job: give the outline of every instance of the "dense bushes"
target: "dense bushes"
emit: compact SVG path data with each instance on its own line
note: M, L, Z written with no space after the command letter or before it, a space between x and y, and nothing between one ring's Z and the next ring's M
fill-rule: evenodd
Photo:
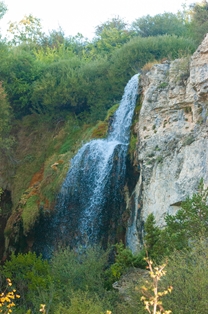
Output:
M109 73L110 79L114 80L112 83L114 87L114 93L117 92L117 96L120 92L121 94L121 89L131 76L135 73L139 72L144 65L148 62L158 60L159 62L163 58L172 59L180 57L182 53L186 54L194 52L195 46L192 40L183 38L179 38L175 36L166 36L162 36L152 37L145 38L137 37L133 39L126 44L120 49L115 51L110 61L110 69Z
M11 146L14 139L9 135L13 115L23 123L25 116L35 112L41 117L56 116L55 128L64 121L64 117L72 115L74 120L81 119L88 123L103 119L107 109L120 100L127 81L148 62L160 62L162 58L173 59L193 52L207 30L207 5L206 0L202 6L194 5L193 22L187 29L185 23L175 15L167 14L141 19L134 25L135 29L127 29L125 24L108 23L102 26L95 39L90 43L78 38L65 38L62 32L52 32L49 37L34 38L32 33L30 38L17 46L1 41L0 46L1 63L0 68L0 134L1 150L7 151ZM106 313L106 310L112 310L114 314L143 312L139 293L134 291L131 296L132 304L122 302L111 288L114 281L119 279L129 267L144 267L145 250L135 255L121 244L117 244L115 259L109 266L108 254L100 250L91 248L86 251L71 251L68 247L55 252L50 262L44 260L33 253L14 255L1 268L2 289L7 277L11 278L21 297L14 312L23 314L28 310L37 314L41 303L46 304L46 313ZM167 307L175 313L205 313L206 305L207 271L207 249L206 242L194 242L202 235L207 237L207 226L208 220L207 197L208 192L203 190L201 185L199 193L182 203L182 207L174 217L166 216L167 227L161 230L156 226L153 214L149 216L145 226L145 243L149 256L159 264L164 256L168 256L169 261L165 283L172 284L174 288L173 293L165 300ZM74 151L78 148L75 134L79 134L81 128L79 123L73 124L70 120L71 126L66 130L70 134L63 144L54 134L54 143L44 152L48 157L54 149L63 154L73 147ZM55 177L57 173L50 165L57 161L54 156L48 164L41 188L45 185L45 191L48 203L58 184ZM20 196L14 190L24 190L28 184L21 172L22 182L13 180L14 193L17 204ZM35 149L33 154L22 155L22 169L27 170L26 166L39 152ZM100 122L94 133L98 138L106 129L105 123ZM23 214L25 231L31 221ZM37 166L38 170L44 161L43 155ZM200 283L199 288L195 284L196 280ZM27 205L32 201L36 202L36 195ZM188 38L179 37L183 34ZM35 171L33 166L31 173Z
M165 12L165 13L152 16L149 15L136 19L132 24L133 29L142 37L156 36L161 35L167 35L165 34L172 35L183 36L187 35L187 26L182 17L173 13Z
M52 278L50 273L49 264L48 262L41 259L41 257L37 257L35 253L30 253L26 254L19 254L16 256L12 254L10 261L7 261L1 270L3 278L9 278L11 279L16 290L17 290L21 297L16 303L17 305L17 313L25 313L24 310L31 308L35 311L38 311L40 303L43 303L43 299L47 300L46 299L51 287L52 283Z
M16 302L16 306L13 313L25 313L30 309L32 314L39 312L40 304L46 304L47 313L76 313L101 313L112 307L112 300L116 300L114 292L105 291L104 282L105 280L104 271L107 265L108 254L97 248L90 248L86 251L82 250L76 252L67 248L61 249L54 254L50 262L43 259L30 252L25 254L12 255L10 261L7 261L1 269L1 290L3 290L5 278L11 278L15 288L22 297Z
M173 288L171 294L166 297L163 301L165 308L171 309L174 314L179 314L177 313L186 314L194 313L199 314L207 314L207 298L208 276L208 245L207 240L200 239L198 240L192 241L191 246L192 246L191 250L176 251L169 257L168 264L166 269L167 273L163 280L162 284L165 286L171 285Z
M47 37L41 30L40 20L30 15L18 23L11 23L14 36L16 36L21 40L16 47L15 41L8 42L1 40L0 47L1 64L0 69L0 80L2 81L15 117L19 119L35 110L42 114L49 112L54 115L63 110L74 112L94 121L102 118L109 107L121 99L123 88L132 75L138 72L145 63L164 58L176 58L188 53L192 53L197 45L190 39L193 38L198 44L207 30L207 2L192 5L191 11L185 10L179 14L167 13L142 17L136 20L129 27L122 19L114 18L96 27L96 36L91 42L84 40L82 35L66 38L62 30L52 31ZM3 15L6 10L4 4L2 8Z
M10 104L13 110L14 114L18 118L31 113L30 110L32 107L31 97L32 91L32 85L35 80L37 80L39 74L39 70L35 61L35 59L31 52L28 52L18 47L10 51L8 51L8 55L1 61L0 70L0 78L3 82L3 86L4 86L7 93Z
M116 250L114 259L112 259L112 249L105 252L98 248L94 248L70 250L69 248L61 248L54 253L50 261L46 261L32 253L12 255L10 260L5 262L1 269L1 290L3 290L6 277L10 278L21 298L17 300L13 312L23 314L29 309L33 313L37 312L41 304L45 304L47 313L93 313L97 314L104 313L109 309L113 314L136 313L144 313L144 309L140 299L142 295L143 278L138 278L138 282L134 282L130 290L126 292L128 296L128 302L120 297L112 288L112 284L130 268L145 267L144 257L146 253L143 251L135 255L121 243L115 246ZM208 189L204 189L202 181L197 193L182 203L182 207L175 216L167 216L167 227L161 230L155 225L154 215L150 215L145 225L145 248L148 252L149 257L161 264L165 257L167 265L167 274L160 282L160 290L164 291L169 286L173 286L173 291L162 299L165 308L171 309L173 313L194 313L199 314L206 313L206 299L208 280L207 264L208 254L207 235L208 207L207 203L208 195Z
M130 39L120 47L113 50L110 54L107 53L103 56L98 50L96 58L86 57L87 45L83 45L83 54L77 53L62 43L57 44L57 47L43 47L36 45L23 44L19 46L8 49L6 53L4 48L1 53L0 78L2 81L10 103L16 118L20 118L35 111L41 114L50 113L52 116L62 111L73 112L77 115L86 116L89 121L89 114L93 122L104 117L108 108L121 99L124 87L133 74L139 72L142 66L149 61L156 60L160 61L161 58L175 58L179 57L183 54L192 53L196 47L190 39L181 38L166 35L168 36L151 37L145 38L137 37Z

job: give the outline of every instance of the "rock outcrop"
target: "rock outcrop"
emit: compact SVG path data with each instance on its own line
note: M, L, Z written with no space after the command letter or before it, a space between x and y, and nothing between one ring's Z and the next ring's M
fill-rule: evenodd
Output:
M173 214L179 209L181 203L188 195L192 195L197 189L200 179L203 178L205 186L208 186L208 34L202 43L198 48L191 58L178 59L172 62L165 61L161 64L156 65L145 75L141 75L142 94L143 100L139 120L137 124L138 144L137 148L138 160L140 171L140 178L128 203L131 204L131 216L129 220L126 241L128 246L134 251L139 250L141 243L143 224L149 214L153 213L159 226L164 226L164 217L166 213Z

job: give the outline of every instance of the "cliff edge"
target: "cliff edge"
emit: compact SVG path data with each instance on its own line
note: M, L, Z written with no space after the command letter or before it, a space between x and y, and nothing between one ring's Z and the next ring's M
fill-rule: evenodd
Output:
M208 33L203 41L191 58L187 57L170 62L166 60L161 64L154 65L149 73L141 75L142 99L142 106L138 122L136 128L138 139L137 152L137 156L140 173L140 177L130 198L127 205L131 214L128 224L126 240L127 244L134 252L140 249L144 222L150 213L154 214L157 224L162 227L166 213L173 214L180 208L180 204L188 195L192 195L196 190L201 178L203 178L206 187L208 184Z

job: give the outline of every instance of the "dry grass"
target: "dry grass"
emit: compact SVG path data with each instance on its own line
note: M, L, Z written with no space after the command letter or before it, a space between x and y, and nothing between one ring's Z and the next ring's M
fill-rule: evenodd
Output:
M156 64L161 63L157 60L153 60L153 61L147 63L142 67L142 71L144 75L145 74L150 71L152 67Z

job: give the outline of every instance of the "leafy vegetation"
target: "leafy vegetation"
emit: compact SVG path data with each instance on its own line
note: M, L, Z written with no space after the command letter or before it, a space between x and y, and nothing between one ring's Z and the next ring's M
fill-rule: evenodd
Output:
M21 216L21 226L23 234L27 235L37 219L40 210L52 209L54 200L68 169L68 162L84 142L91 138L105 137L114 111L121 98L125 84L133 74L141 71L145 72L162 59L182 58L178 65L176 80L186 80L189 72L189 56L196 48L208 31L208 2L204 1L185 9L177 14L167 13L138 18L131 25L127 25L122 19L114 18L98 26L95 31L95 38L90 42L81 35L66 37L61 29L51 31L49 35L44 34L39 19L30 15L10 24L10 38L0 38L0 155L9 160L8 173L6 179L12 190L13 211L5 230L5 235L15 234L17 219ZM152 214L148 218L145 225L145 248L139 254L135 255L121 243L117 244L111 252L115 250L115 257L97 248L73 251L68 248L60 248L48 262L33 253L13 255L0 268L1 290L5 292L0 298L0 312L29 313L38 313L41 305L41 311L45 313L86 313L141 314L145 311L141 300L142 288L130 292L131 303L125 300L112 290L112 283L120 278L130 268L145 267L145 249L152 260L163 266L163 258L168 258L167 275L161 280L163 292L170 284L174 287L172 293L164 297L164 307L176 313L206 313L207 309L206 299L208 279L207 269L208 191L201 182L197 193L183 201L180 209L175 216L166 215L166 228L159 229ZM129 153L133 161L136 141L132 125ZM5 290L5 278L11 278L14 286L11 290ZM0 1L0 19L6 13L7 9L4 3ZM180 70L186 71L185 77L181 77ZM162 81L160 88L165 88L167 83ZM15 306L11 306L13 298L17 298ZM138 115L139 105L135 110Z
M10 40L0 42L1 51L0 77L14 115L18 120L34 111L42 114L49 113L53 115L72 112L87 120L95 121L104 118L107 110L116 102L120 100L124 86L130 77L141 69L146 63L164 58L176 58L184 54L193 52L196 48L197 34L192 35L194 28L200 32L200 39L207 30L205 21L207 12L205 3L193 5L190 12L187 10L179 14L167 13L157 15L153 17L148 15L138 19L129 26L122 19L114 18L98 26L95 31L95 37L91 42L84 40L81 34L74 37L66 37L61 29L52 31L48 36L43 33L39 19L31 15L24 17L20 22L11 22L9 30ZM2 4L2 15L6 12L6 7ZM203 31L198 29L203 26ZM197 27L195 23L201 23Z
M52 279L50 273L49 267L49 263L41 259L41 257L37 257L35 253L30 253L26 254L18 254L16 257L13 253L11 256L11 259L5 263L1 270L2 277L11 279L16 290L20 295L20 299L16 302L17 307L23 308L21 310L17 310L17 313L24 313L24 306L27 306L27 309L34 306L34 310L38 311L40 302L41 304L44 297L45 299L48 293L50 295L49 291L52 284ZM44 294L44 290L48 290L45 296ZM13 309L15 313L16 309Z
M53 255L50 261L43 260L42 257L30 252L26 254L11 255L10 259L0 268L1 278L1 292L5 289L5 279L10 277L14 287L14 293L21 296L15 303L17 305L12 308L13 313L24 313L28 310L32 313L37 313L42 303L42 309L47 313L87 313L107 313L107 311L118 314L131 313L145 314L145 309L150 313L155 313L154 308L163 313L171 313L163 309L169 309L174 313L188 313L193 312L197 314L206 314L206 301L208 277L207 266L208 249L207 244L207 237L208 189L203 188L203 182L200 182L199 191L182 203L182 207L175 216L168 215L166 227L162 230L155 226L154 216L150 214L145 225L145 248L148 253L148 258L144 258L147 253L143 251L135 255L121 243L115 245L116 251L112 260L112 249L105 251L97 247L79 248L72 250L66 247L58 249ZM128 274L129 269L146 266L145 259L148 263L150 271L150 277L145 272L145 277L133 282L133 288L129 289L127 293L129 302L122 298L112 289L112 284L123 275ZM152 267L151 257L160 264Z
M192 21L189 27L193 37L199 45L200 43L204 37L204 36L208 31L208 21L207 17L208 11L208 2L204 0L201 2L197 2L192 4L190 10L191 8L190 13L191 19Z
M136 33L142 37L156 36L161 35L170 34L168 35L186 36L187 28L186 24L185 24L183 19L182 16L178 16L175 14L166 12L162 14L158 14L154 16L147 15L138 19L132 23L132 26Z
M162 282L163 286L172 285L173 287L172 293L163 299L163 303L166 308L171 309L173 313L182 313L186 314L191 313L206 313L206 295L208 280L208 271L207 262L208 254L207 239L202 237L191 242L191 249L186 249L179 251L175 251L170 257L166 269L167 273Z
M105 284L106 288L111 289L113 283L119 279L126 271L128 268L132 267L136 267L145 268L146 264L144 260L145 254L144 250L143 250L137 254L133 254L129 248L125 248L123 243L121 242L115 245L116 252L115 257L115 262L111 265L109 269L107 269L105 273L106 279L106 280Z
M2 82L0 82L0 153L7 153L11 147L13 143L13 138L10 134L11 124L11 118L12 120L11 113L11 109L8 101L6 95L2 86Z
M157 261L158 257L170 255L174 250L190 249L190 244L194 239L202 237L207 237L208 227L208 188L204 188L203 182L201 179L198 189L197 193L194 193L192 197L188 197L186 200L181 203L181 207L174 216L167 214L165 218L166 225L163 229L159 229L156 225L155 220L153 214L150 214L146 222L145 226L145 230L146 234L144 238L147 249L151 258Z

